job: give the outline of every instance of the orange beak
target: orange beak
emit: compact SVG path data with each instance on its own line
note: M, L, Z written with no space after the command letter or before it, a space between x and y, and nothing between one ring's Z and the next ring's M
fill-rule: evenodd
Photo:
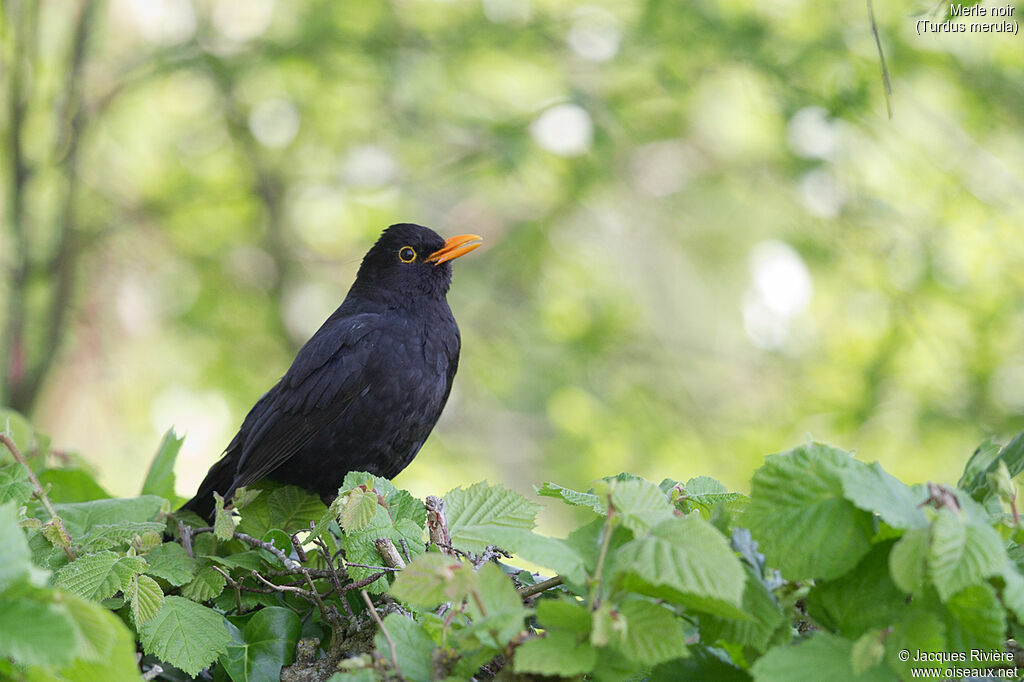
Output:
M466 254L480 246L482 242L482 236L471 234L453 236L445 241L445 246L427 257L425 261L433 262L437 265L454 259Z

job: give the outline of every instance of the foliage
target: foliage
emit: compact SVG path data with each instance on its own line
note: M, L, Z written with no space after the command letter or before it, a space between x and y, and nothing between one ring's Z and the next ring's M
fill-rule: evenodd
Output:
M0 458L0 547L0 672L16 679L128 679L137 678L136 647L149 678L178 680L208 669L217 680L431 680L585 676L592 680L667 679L750 679L764 682L829 679L866 681L910 678L912 667L953 675L956 658L914 663L900 652L1011 652L1024 629L1024 553L1013 474L1024 469L1022 435L1003 448L987 443L967 462L960 486L908 485L839 449L813 442L769 457L754 476L749 498L707 477L654 484L627 473L602 479L584 493L546 482L537 493L580 509L581 523L565 538L546 537L533 529L540 506L506 487L479 483L424 502L370 474L351 473L330 506L297 488L268 484L239 492L231 505L219 504L215 524L169 510L167 479L151 472L170 471L181 441L167 435L139 497L61 502L59 492L23 485L29 471L6 450ZM46 460L31 443L43 439L22 419L4 437L28 450L27 466L43 471ZM46 503L50 494L66 533L56 533ZM550 577L508 563L524 557Z

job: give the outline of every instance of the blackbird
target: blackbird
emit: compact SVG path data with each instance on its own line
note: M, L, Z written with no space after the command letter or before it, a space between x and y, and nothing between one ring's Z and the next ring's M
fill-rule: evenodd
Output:
M205 518L213 516L215 491L229 500L236 489L266 478L308 489L330 501L349 471L364 471L392 479L411 462L437 422L450 393L460 354L460 332L445 297L452 279L452 261L481 245L479 235L461 235L444 240L428 227L405 223L389 226L364 257L355 280L342 304L304 345L283 377L255 403L222 456L210 469L194 497L183 506Z

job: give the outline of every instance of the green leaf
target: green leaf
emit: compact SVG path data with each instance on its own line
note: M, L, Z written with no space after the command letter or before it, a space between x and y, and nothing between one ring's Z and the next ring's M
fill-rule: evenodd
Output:
M541 487L535 489L537 495L562 499L566 503L573 506L578 506L587 508L598 514L603 515L607 512L604 504L597 495L590 491L583 493L563 487L546 480Z
M309 492L294 486L284 486L265 494L269 513L271 527L281 529L290 532L309 528L309 522L320 519L327 509L318 495Z
M226 586L226 580L223 575L208 565L198 572L194 579L183 587L181 591L182 596L197 602L205 602L218 596Z
M890 682L893 674L881 665L859 674L854 673L852 661L853 643L849 640L825 633L818 633L799 645L773 648L755 662L751 669L755 682L819 682L826 679L832 682Z
M835 578L855 566L869 549L873 532L871 514L857 508L844 497L841 472L855 461L847 452L819 444L811 444L769 457L753 476L751 501L744 514L751 531L771 565L777 566L790 580Z
M6 435L12 440L23 455L28 455L36 446L36 432L30 421L16 411L6 408L0 408L0 432ZM0 461L15 461L5 446L0 446Z
M104 551L83 556L65 566L57 572L55 581L57 586L66 591L84 598L96 601L108 598L124 588L132 577L144 571L147 565L145 561L139 557L121 556L114 552Z
M885 659L899 674L899 679L908 679L913 675L912 668L921 668L921 663L912 661L903 662L899 658L899 652L905 649L910 652L925 651L930 652L949 651L945 636L946 628L939 613L922 605L916 598L907 610L894 621L890 633L885 639ZM935 664L935 667L942 667L947 664Z
M176 500L174 466L185 437L178 437L172 427L167 431L163 437L148 471L140 493L157 495L173 502Z
M12 501L19 506L25 504L31 497L34 489L28 477L28 471L19 463L14 461L0 465L0 503Z
M529 531L535 526L535 517L541 507L529 501L519 493L499 485L490 486L481 481L464 490L460 487L448 492L444 497L450 534L453 546L468 552L483 552L489 545L495 545L514 552L523 540L525 531Z
M673 509L665 494L659 487L644 479L618 480L614 479L608 482L609 496L620 522L637 536L643 535L652 527L672 517Z
M1006 614L993 589L989 584L975 584L950 597L946 603L948 611L945 621L949 651L969 651L973 649L1000 649L1004 644L1006 629Z
M849 639L855 639L871 629L883 629L889 626L902 610L906 609L905 596L890 577L889 561L893 541L877 544L852 571L831 581L819 581L812 589L806 599L807 611L815 620L830 631L836 632Z
M677 502L686 513L696 510L700 512L703 518L708 519L712 511L720 504L724 505L733 510L738 510L748 501L748 497L740 493L731 492L720 482L713 478L706 476L699 476L688 480L682 488L682 492Z
M472 630L477 638L486 645L498 650L502 649L517 635L524 630L524 622L527 612L511 580L499 566L489 562L473 574L475 594L468 602L468 610L472 625L466 630Z
M340 525L343 530L357 531L367 526L372 519L378 505L378 498L376 493L372 491L365 491L359 487L342 495L337 499L338 505L338 512L337 517Z
M275 682L280 679L282 666L291 664L302 627L299 617L290 609L279 607L266 607L252 615L241 632L233 626L228 627L233 639L219 660L234 682Z
M1018 622L1024 622L1024 578L1012 561L1007 561L1001 574L1005 586L1001 593L1002 601L1014 615Z
M67 610L59 605L49 602L46 596L27 595L21 597L9 598L0 595L0 659L10 657L17 663L25 665L60 666L70 662L76 653L78 634Z
M584 603L571 599L559 597L554 599L542 599L537 605L537 619L541 627L546 630L565 630L577 635L588 636L590 632L592 621L590 612Z
M401 554L403 540L411 558L424 553L423 528L407 517L393 518L388 509L378 504L370 523L358 531L351 531L345 534L341 540L341 545L344 549L346 562L375 566L380 566L382 561L374 544L377 538L390 538ZM379 572L373 569L367 569L354 566L347 566L348 574L355 580L361 580ZM364 588L371 592L379 593L387 589L387 580L383 577Z
M164 594L158 583L147 575L134 575L125 591L125 596L129 601L132 618L137 628L149 620L159 612L164 600Z
M963 474L958 482L957 487L972 494L985 485L986 475L989 471L991 466L996 462L1001 447L991 436L978 446L972 454L965 466Z
M568 582L579 584L586 579L584 558L578 553L568 540L559 538L550 537L527 531L523 533L517 542L516 556L521 559L552 570L565 578ZM599 519L599 523L604 523Z
M218 493L214 492L215 505L213 531L214 536L219 540L227 542L233 539L235 530L235 519L230 510L225 509L225 500ZM265 531L255 537L262 538Z
M684 632L678 619L673 612L662 606L643 600L632 600L618 605L619 616L625 620L625 624L618 648L623 654L645 667L687 655Z
M31 567L31 553L24 533L18 523L16 503L8 501L0 504L0 547L3 551L3 557L0 561L0 594L10 586L27 578Z
M1005 564L1007 557L1000 535L990 526L968 523L962 514L945 508L940 509L932 528L928 563L931 579L944 602L965 588L979 583L986 578L1001 571Z
M904 592L910 594L918 593L923 587L926 579L931 530L927 529L916 529L905 532L890 552L889 563L890 573L894 583Z
M100 524L92 526L84 536L74 536L75 542L80 545L83 551L89 553L106 549L126 547L136 535L140 536L149 533L162 533L166 524L155 522L145 522L126 521L115 524Z
M110 494L100 486L88 472L81 469L47 469L38 475L41 485L48 490L51 499L59 500L63 503L83 502L93 500L111 498Z
M182 546L176 543L168 542L155 547L144 556L149 565L145 573L160 578L175 586L184 585L193 579L198 571L199 565L198 561L188 555Z
M772 594L766 589L751 567L744 567L746 575L741 607L747 618L724 618L708 614L700 618L701 640L706 643L713 643L719 640L751 647L759 652L764 652L767 648L772 635L785 622L785 616Z
M923 487L915 491L883 470L878 462L868 465L855 461L853 465L848 465L839 472L845 497L863 510L878 514L884 522L895 528L904 529L922 528L928 526L928 518L921 506L927 497L927 491Z
M875 667L882 663L885 652L884 637L883 631L878 629L872 629L867 631L854 642L851 653L851 666L854 674L858 675Z
M433 552L420 554L400 572L389 592L400 600L412 605L430 608L447 601L461 602L469 593L474 581L474 576L472 567L453 557Z
M135 642L132 633L116 615L95 603L67 595L62 603L72 619L76 634L78 655L72 663L60 671L60 678L73 682L108 682L112 680L126 680L138 677Z
M164 600L159 612L140 627L139 634L145 651L181 669L191 676L195 676L225 652L231 639L222 616L210 609L182 597L168 596Z
M429 682L431 678L431 659L435 646L434 642L414 620L398 614L390 614L383 619L383 624L395 645L399 665L402 677L411 682ZM375 634L374 642L378 652L387 660L391 660L389 646L382 632Z
M540 675L569 677L583 674L592 671L597 660L597 650L588 643L580 641L570 633L561 631L552 631L542 638L531 639L516 648L514 655L514 668L516 673L531 673Z
M624 544L616 553L615 569L624 587L653 597L670 599L699 610L728 617L744 617L740 609L746 573L723 535L705 520L689 517L673 517L651 529L650 536Z
M144 495L133 498L118 498L54 505L56 510L63 520L68 531L74 538L84 537L89 530L96 526L106 525L111 526L126 522L152 522L165 502L163 498L151 495Z

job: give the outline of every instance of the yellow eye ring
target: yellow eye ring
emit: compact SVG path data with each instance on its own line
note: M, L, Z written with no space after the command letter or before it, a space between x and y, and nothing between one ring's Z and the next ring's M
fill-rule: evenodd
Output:
M404 263L409 263L415 260L417 255L415 250L410 246L404 246L398 251L399 259Z

